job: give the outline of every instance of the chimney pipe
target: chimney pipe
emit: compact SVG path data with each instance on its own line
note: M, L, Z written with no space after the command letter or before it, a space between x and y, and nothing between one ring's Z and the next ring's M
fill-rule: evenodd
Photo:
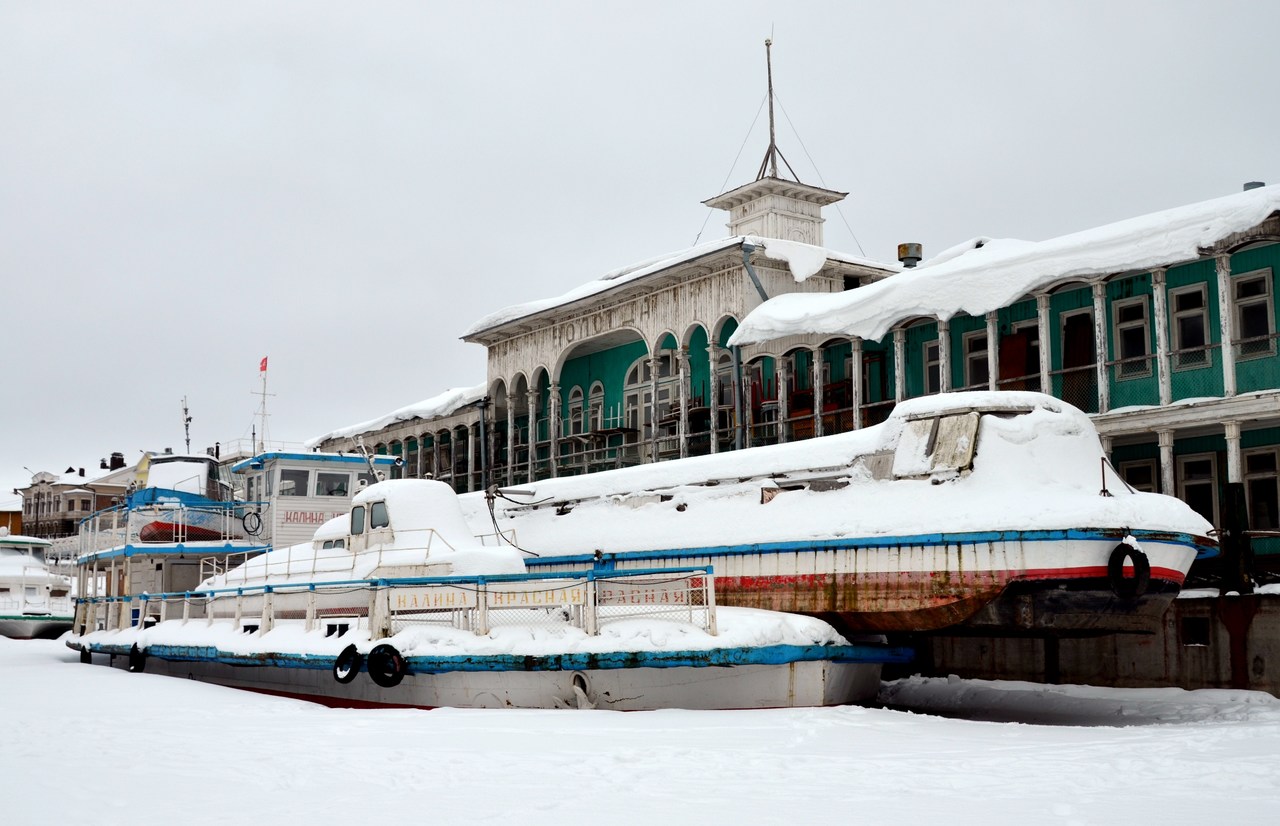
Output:
M1254 189L1261 188L1266 186L1265 182L1257 181L1252 181L1244 183L1243 187L1243 191L1248 191Z
M914 268L922 259L922 245L918 243L904 243L898 245L898 260L902 263L905 268Z
M115 470L120 469L125 467L125 463L123 453L119 452L112 452L110 459L110 463L109 470Z

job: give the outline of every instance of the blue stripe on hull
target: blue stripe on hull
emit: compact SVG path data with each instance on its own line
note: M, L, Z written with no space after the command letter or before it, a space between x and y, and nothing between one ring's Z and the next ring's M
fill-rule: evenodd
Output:
M1070 529L1058 530L996 531L843 538L666 549L604 553L599 561L593 553L558 556L543 556L524 560L528 568L553 565L601 563L603 567L610 567L617 561L694 558L823 551L911 547L956 546L1008 542L1047 542L1073 540L1119 541L1127 533L1122 529ZM1138 531L1129 532L1140 542L1158 542L1193 547L1197 552L1197 560L1218 556L1218 548L1199 545L1190 534Z
M706 650L576 653L545 655L466 655L406 657L409 674L427 674L465 671L476 672L503 671L573 671L640 668L720 667L744 665L776 665L794 662L827 660L839 663L908 663L914 656L909 648L854 644L839 646L806 646L784 645L724 648ZM273 653L248 655L225 652L211 646L151 645L144 652L149 656L175 662L211 662L246 667L263 666L312 670L332 669L337 656L287 653ZM88 650L97 653L128 656L131 646L88 644Z

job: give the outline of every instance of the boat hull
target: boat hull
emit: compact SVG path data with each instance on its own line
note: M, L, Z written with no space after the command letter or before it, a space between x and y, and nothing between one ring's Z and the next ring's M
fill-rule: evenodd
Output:
M0 617L0 636L16 639L54 639L72 628L72 616L36 615L5 615Z
M1140 593L1130 594L1109 576L1108 564L1127 534L1126 530L1013 531L831 540L688 549L626 552L596 556L546 557L526 561L530 571L580 572L695 565L713 567L718 604L820 616L845 633L925 632L961 626L989 632L1066 634L1152 631L1181 587L1192 560L1210 540L1188 536L1135 532L1150 570ZM1120 579L1132 581L1136 575L1131 561L1119 571Z
M631 711L671 708L702 710L824 706L865 703L876 698L882 665L868 662L841 662L821 659L729 665L512 670L477 669L432 673L414 672L414 658L409 658L410 671L397 686L382 687L363 672L348 684L338 683L331 671L332 657L285 665L276 657L273 663L216 659L152 647L143 661L133 655L134 671L141 661L146 672L203 681L234 688L298 698L335 707L502 708L554 709L573 708ZM129 669L131 654L91 645L90 660Z

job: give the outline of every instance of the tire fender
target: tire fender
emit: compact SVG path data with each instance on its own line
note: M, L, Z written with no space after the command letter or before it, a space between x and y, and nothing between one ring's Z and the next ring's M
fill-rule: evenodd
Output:
M1107 569L1108 582L1114 594L1123 599L1135 599L1145 594L1149 585L1151 572L1149 559L1143 551L1122 542L1113 549L1109 558ZM1131 564L1134 573L1131 578L1125 576L1126 561Z
M335 660L333 668L333 675L336 681L341 684L347 684L353 681L359 673L364 659L353 643L344 648Z
M384 643L373 648L369 653L366 659L366 667L371 678L377 685L388 688L398 685L403 679L407 671L407 664L402 654L395 647Z

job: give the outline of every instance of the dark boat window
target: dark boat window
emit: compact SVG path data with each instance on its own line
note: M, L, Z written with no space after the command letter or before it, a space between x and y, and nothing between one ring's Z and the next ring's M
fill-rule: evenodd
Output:
M352 509L350 518L352 535L359 535L364 532L365 510L364 506L357 506Z
M370 507L370 529L375 529L389 526L389 520L387 508L385 502L373 502Z

